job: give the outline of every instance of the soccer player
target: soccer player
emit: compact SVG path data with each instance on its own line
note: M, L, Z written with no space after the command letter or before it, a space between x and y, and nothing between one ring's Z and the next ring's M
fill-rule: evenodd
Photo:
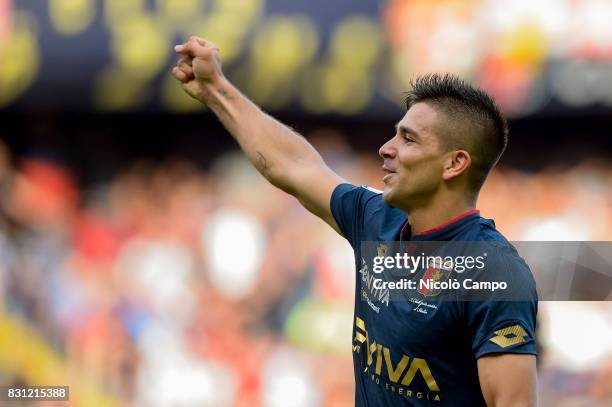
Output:
M383 194L347 183L329 168L311 145L291 129L266 114L234 87L223 75L219 48L199 37L192 37L185 43L174 48L182 56L171 72L187 93L209 107L235 139L254 166L272 184L297 198L306 209L322 219L350 242L354 250L357 270L362 275L357 280L353 334L353 355L357 406L531 406L537 404L535 330L537 298L531 272L512 247L495 228L493 221L481 217L475 207L479 191L492 167L496 164L507 143L507 125L493 100L485 93L452 76L430 75L417 79L406 100L408 110L396 126L394 136L380 148L385 188ZM519 286L527 298L523 301L437 301L438 290L422 289L415 301L384 301L370 283L367 259L363 258L361 243L367 241L385 242L470 241L493 241L501 248L493 257L504 258L496 263Z

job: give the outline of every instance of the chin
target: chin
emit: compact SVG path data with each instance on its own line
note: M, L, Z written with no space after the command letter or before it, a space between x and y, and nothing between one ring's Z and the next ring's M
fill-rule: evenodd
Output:
M382 193L382 195L383 199L386 203L391 204L393 200L393 190L389 188L385 188Z
M384 188L382 195L384 202L393 207L405 210L405 203L410 201L410 199L405 193L405 191L398 191L394 189L390 188Z

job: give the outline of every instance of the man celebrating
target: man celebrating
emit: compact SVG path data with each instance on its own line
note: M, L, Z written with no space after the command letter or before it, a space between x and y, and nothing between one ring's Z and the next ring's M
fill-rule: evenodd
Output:
M507 125L493 100L483 92L452 76L431 75L417 79L406 99L407 112L396 126L395 135L380 148L385 188L382 194L346 183L324 163L321 157L304 138L263 112L232 85L223 75L219 50L214 44L193 36L186 43L175 47L175 51L182 56L171 72L187 93L208 106L217 116L259 172L275 186L294 196L311 212L322 219L350 242L355 252L356 266L361 276L357 281L353 335L353 355L356 384L356 404L360 406L430 405L451 406L531 406L536 404L535 333L537 297L531 272L514 249L495 228L493 221L481 217L475 207L479 190L507 144ZM367 276L369 272L362 248L363 242L399 242L410 243L436 241L477 241L496 242L495 268L519 287L526 300L500 302L490 297L480 301L436 301L438 290L418 289L419 297L406 301L383 300ZM425 279L435 280L441 275L424 270Z

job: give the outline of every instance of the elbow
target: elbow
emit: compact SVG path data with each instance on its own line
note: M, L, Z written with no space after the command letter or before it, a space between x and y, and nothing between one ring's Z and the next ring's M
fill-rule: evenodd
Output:
M275 167L271 165L271 164L264 154L259 151L257 151L255 156L252 162L257 171L273 185L279 187L278 182L279 175L275 174L280 171L275 171Z
M293 194L293 190L289 175L288 176L287 172L275 167L266 166L265 168L257 168L261 175L271 184L275 187L289 194Z
M288 193L288 181L284 178L287 178L286 171L276 163L271 162L264 154L257 150L255 159L253 163L258 172L269 182L276 187Z

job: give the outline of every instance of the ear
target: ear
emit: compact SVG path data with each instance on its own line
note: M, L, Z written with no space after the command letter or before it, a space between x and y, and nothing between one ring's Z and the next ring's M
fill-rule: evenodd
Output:
M443 172L442 176L445 181L448 181L464 173L468 169L471 164L471 158L469 152L465 150L456 150L451 152L450 152L444 162Z

